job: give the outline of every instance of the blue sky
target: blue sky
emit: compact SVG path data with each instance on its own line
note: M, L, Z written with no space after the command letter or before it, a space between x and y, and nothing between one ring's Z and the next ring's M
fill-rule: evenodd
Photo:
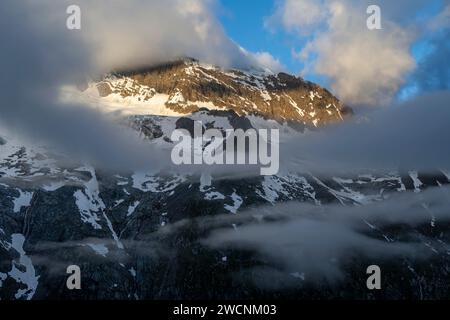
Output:
M227 33L233 40L246 49L252 52L268 52L282 63L289 73L299 75L305 65L299 60L294 58L292 54L292 50L302 48L305 43L305 39L300 39L299 37L279 31L275 32L269 30L263 22L274 13L276 6L276 0L221 0L222 11L219 18ZM308 74L308 80L327 86L327 78L316 74Z
M276 0L221 0L221 13L219 17L228 35L238 43L247 49L254 52L261 51L267 51L280 60L291 72L295 72L301 69L303 65L297 60L292 57L291 50L294 47L300 49L305 42L292 35L281 32L270 32L264 25L265 18L269 17L274 13ZM417 12L417 18L428 18L434 16L440 12L444 5L444 0L425 0L427 4L422 11ZM418 59L422 58L430 49L427 45L426 39L422 39L417 45L412 48L413 55Z
M274 14L277 0L220 0L221 7L219 11L219 18L229 37L248 50L254 52L259 52L264 51L268 52L278 59L287 69L290 72L298 75L303 68L303 63L292 56L292 49L299 50L304 46L306 40L299 37L294 34L279 30L272 32L265 27L264 20ZM426 35L422 36L411 46L411 53L417 64L421 63L432 53L434 49ZM423 0L427 4L416 13L415 21L423 21L438 14L443 8L447 4L447 0ZM403 100L417 93L417 89L414 84L409 79L408 82L399 93L398 97ZM313 73L308 73L307 79L321 84L325 86L329 85L327 78Z
M300 47L303 43L294 37L278 32L274 33L269 31L264 25L264 19L272 15L275 9L275 1L271 0L221 0L222 11L219 17L229 36L240 45L252 52L267 51L277 58L287 67L289 71L297 73L302 69L302 64L297 60L293 59L291 52L292 47Z

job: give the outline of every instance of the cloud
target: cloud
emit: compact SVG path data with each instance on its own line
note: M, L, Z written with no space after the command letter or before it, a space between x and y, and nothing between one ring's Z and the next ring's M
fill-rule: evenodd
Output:
M419 170L425 172L432 173L439 169L448 169L450 162L450 131L448 124L450 117L450 110L447 105L450 100L450 92L444 91L421 96L401 104L393 105L388 108L378 109L370 113L368 117L358 118L338 126L325 128L320 132L314 132L296 137L280 145L280 170L303 170L335 175L342 171L355 173L359 171L376 170L387 172L394 170Z
M326 0L321 1L301 0L286 0L279 2L274 14L266 21L266 25L273 27L280 26L285 30L295 35L306 42L302 49L295 52L294 57L304 62L306 66L303 72L307 74L313 73L325 76L329 79L332 90L346 103L353 105L376 106L389 104L406 81L407 77L415 68L415 62L410 52L411 46L417 36L417 29L413 23L416 12L424 5L416 1L395 1L395 5L388 1L380 3L382 18L382 30L369 30L366 26L367 16L366 11L369 1L340 0L336 1Z
M429 224L433 216L444 224L450 219L448 211L448 189L433 189L418 195L411 194L397 195L386 201L361 207L357 206L347 207L336 205L317 206L293 202L267 207L260 207L240 213L241 219L236 230L230 228L214 229L210 235L203 239L202 243L216 249L241 249L255 251L259 254L260 261L264 261L265 268L254 267L253 273L260 285L277 289L277 281L270 281L266 279L278 279L283 275L295 274L301 275L308 281L338 281L344 278L345 268L350 261L371 264L380 264L387 260L407 258L414 262L427 258L431 252L423 243L435 244L434 240L426 236L417 235L410 237L408 241L386 241L391 235L389 231L383 231L385 227L390 228L396 225L402 225L406 233L420 225ZM280 282L284 286L294 285L292 279L288 282ZM423 208L423 203L430 204L427 210ZM401 233L397 232L395 236L401 238ZM263 272L263 276L258 276L258 272ZM242 217L248 217L246 222Z
M206 59L215 57L217 52L223 53L223 64L245 63L259 60L261 64L277 69L283 67L270 54L263 52L255 54L246 52L226 37L212 13L214 1L186 1L170 0L171 7L160 1L115 1L79 2L82 9L82 31L69 31L65 27L67 1L21 2L6 0L0 4L1 33L4 45L0 53L2 100L0 111L0 123L16 134L49 141L71 153L75 158L88 159L103 166L111 165L124 167L164 165L161 155L142 143L133 133L115 124L102 114L81 105L60 105L57 101L60 86L83 78L88 74L95 74L110 68L120 68L130 64L153 63L176 56L200 53ZM433 100L421 100L416 103L430 106L428 110L417 108L404 108L373 120L373 124L360 126L367 129L341 129L331 138L311 138L310 141L321 141L314 145L328 145L329 157L318 158L317 165L328 158L350 163L367 158L370 165L388 166L400 160L428 168L442 164L449 159L444 148L438 146L436 142L445 141L445 125L441 122L447 119L444 100L437 98ZM355 43L356 57L343 46L336 61L332 58L316 68L330 69L330 74L343 74L334 80L337 88L357 100L367 98L359 90L377 100L383 100L382 91L388 96L398 85L400 74L409 67L401 53L396 53L395 45L403 48L401 42L403 31L399 29L398 37L388 34L386 39L397 44L379 50L376 46L381 36L374 36L368 51L360 57L357 53L362 49ZM328 34L320 35L310 45L330 55L339 42L334 43ZM298 149L314 159L318 150L301 138ZM348 18L339 14L342 8L335 4L330 25ZM409 148L408 138L414 141L426 151L416 155L417 148ZM344 29L342 37L345 41L357 39L363 41L362 35L350 36ZM385 61L379 67L372 52L378 52ZM360 150L366 150L363 156L355 156ZM281 157L289 159L290 150ZM338 31L329 31L340 36L339 26ZM378 165L373 159L380 159ZM355 93L350 90L357 86Z
M79 2L82 14L82 29L79 34L85 46L91 49L93 64L100 68L103 72L108 72L112 69L124 69L152 65L188 56L198 59L203 62L211 63L223 67L247 68L259 66L260 61L264 63L269 62L271 66L276 66L276 59L269 60L268 53L248 53L226 35L225 31L216 16L216 8L218 4L216 0L132 0L128 1L114 0L107 0L91 1L83 0Z
M324 0L304 0L300 1L290 0L279 1L274 14L265 20L265 26L270 29L274 30L281 25L282 27L291 32L295 32L303 34L314 31L314 28L319 26L323 20L327 18L329 14L324 8Z
M46 142L67 151L75 158L82 160L91 160L106 167L130 164L132 159L147 158L147 165L154 160L149 149L143 149L141 143L126 130L114 124L100 113L81 105L61 105L57 103L59 86L78 81L96 69L91 60L91 50L83 44L79 33L68 31L65 27L66 13L63 3L50 6L49 2L38 3L29 1L20 2L7 0L0 3L1 36L4 48L0 53L2 100L0 111L0 123L14 135L31 139L36 143Z
M229 39L215 15L216 1L208 0L136 0L126 1L114 0L108 1L101 0L97 1L82 1L81 6L83 14L83 22L82 37L95 51L96 64L100 65L106 69L154 64L185 56L193 57L205 62L216 64L225 67L249 67L253 61L247 57L233 41Z
M258 61L245 53L227 37L213 13L215 1L144 0L121 1L117 0L77 1L81 9L81 30L70 30L66 28L67 8L73 1L19 1L4 0L0 5L1 36L4 49L0 53L2 100L0 111L0 124L19 137L32 138L35 143L46 142L68 153L75 158L105 167L119 167L129 169L137 167L158 167L163 164L160 153L152 151L151 147L140 140L134 132L118 125L103 114L83 105L61 105L58 98L60 86L81 81L89 75L93 77L112 70L153 64L184 56L191 56L226 67L248 67Z
M264 68L267 68L273 72L278 73L286 70L285 66L281 63L279 59L277 59L267 52L258 52L251 54L252 58L256 60L256 65L259 65Z
M345 102L354 105L360 104L365 105L388 105L405 81L405 76L414 69L415 64L409 50L412 39L411 34L393 24L384 23L383 30L371 31L365 27L365 16L361 15L359 20L357 12L353 9L337 6L333 8L328 32L321 34L307 44L300 54L308 58L311 53L318 53L313 65L313 71L321 75L328 76L331 81L331 88ZM353 15L348 13L353 11Z
M372 264L397 263L406 259L410 266L429 258L431 254L439 253L446 254L447 248L426 231L432 220L437 231L450 221L448 187L427 190L418 194L412 192L386 195L387 199L364 206L344 206L337 204L330 204L319 206L295 201L273 205L250 208L235 215L217 215L188 218L169 224L155 231L141 234L139 240L121 238L127 252L117 249L114 241L109 238L92 238L61 242L41 242L30 247L37 264L52 268L64 263L63 251L76 250L80 259L87 259L93 263L117 262L132 263L134 257L146 257L157 260L176 257L180 254L176 247L171 247L166 240L183 233L187 230L195 236L189 245L201 245L224 254L224 250L230 250L230 257L241 250L251 253L251 263L245 265L251 269L257 284L268 288L279 289L299 284L293 280L292 275L303 275L308 283L324 285L324 280L332 283L343 280L348 271L347 267L356 268ZM101 244L110 249L106 257L96 256L95 252L89 248L88 244ZM287 278L286 283L279 279Z

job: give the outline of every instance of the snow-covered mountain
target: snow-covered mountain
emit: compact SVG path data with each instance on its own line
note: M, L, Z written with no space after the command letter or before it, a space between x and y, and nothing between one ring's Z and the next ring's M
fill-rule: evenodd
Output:
M146 69L109 74L100 80L82 84L75 88L67 88L62 92L63 99L73 100L78 99L108 111L131 115L146 115L177 116L190 114L203 109L222 111L232 110L240 116L251 116L275 120L281 123L291 123L295 126L319 127L331 123L343 121L345 117L352 114L352 110L344 105L327 90L315 84L284 73L275 74L268 70L227 70L186 59ZM79 95L80 89L84 94Z
M392 194L403 193L419 194L425 189L450 183L450 173L438 170L435 175L424 175L415 171L384 174L370 172L341 177L325 177L303 172L283 172L274 176L233 179L207 174L140 172L108 172L84 163L69 161L45 148L29 145L6 134L1 134L0 147L0 299L136 299L290 297L332 297L344 292L347 297L374 298L373 294L362 289L366 285L350 281L335 287L309 282L309 274L289 273L284 274L294 285L279 293L254 286L243 269L252 266L263 268L265 262L245 249L216 249L204 246L200 240L210 231L207 220L222 214L232 218L215 221L212 225L239 230L240 224L231 220L247 209L295 201L321 206L332 203L341 206L360 206L389 199ZM180 119L201 120L206 126L222 129L235 128L279 128L288 136L344 120L352 112L325 89L304 80L285 74L274 75L267 71L225 71L190 59L144 70L111 74L100 80L61 89L61 102L82 102L102 111L115 114L153 144L170 145L170 132L184 124ZM436 281L449 278L450 250L446 226L430 217L429 223L419 228L403 226L402 232L434 254L434 264L424 266L405 257L398 262L413 272L403 274L403 278L396 279L397 271L390 276L392 291L383 297L428 297L444 295L450 291L435 284L424 285L423 278L432 273L429 279ZM401 237L397 229L379 226L373 221L364 221L365 232L374 238L391 243ZM82 270L82 290L68 291L65 286L67 265L78 264ZM354 280L358 266L348 266L344 275ZM236 274L241 280L240 289L236 290Z

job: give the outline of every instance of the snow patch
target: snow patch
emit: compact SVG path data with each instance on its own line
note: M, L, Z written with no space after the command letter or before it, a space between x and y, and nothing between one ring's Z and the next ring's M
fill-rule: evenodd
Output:
M105 205L99 194L99 185L94 168L90 167L82 167L75 170L77 171L88 172L92 178L88 182L84 182L84 190L78 190L74 193L75 201L80 213L82 221L90 224L95 229L102 229L98 222L100 221L99 215L101 214L105 220L107 225L116 244L119 249L123 249L124 247L113 228L112 224L105 212Z
M144 192L150 192L157 193L168 192L173 190L182 183L186 181L186 177L179 175L175 175L171 177L159 177L141 172L137 172L132 175L133 188L140 190Z
M243 200L240 196L235 193L237 192L233 192L232 196L231 194L231 198L233 201L233 205L224 205L224 208L230 212L234 214L236 214L238 209L239 209L243 202Z
M128 209L127 216L131 216L134 212L137 207L140 203L140 201L135 201L133 204L128 207Z
M423 184L419 179L418 176L418 172L416 171L410 171L409 174L410 178L413 180L414 188L414 192L419 193L421 191L420 188Z
M222 193L215 191L212 191L205 193L204 199L209 200L222 200L226 198Z
M103 244L87 244L87 246L88 246L92 249L98 254L104 257L108 254L109 251L107 247Z
M12 266L11 270L6 274L0 272L0 288L2 285L2 283L8 276L15 280L18 283L25 285L26 289L18 289L15 295L15 299L20 299L31 300L35 293L38 285L39 276L36 275L36 271L34 267L30 258L26 254L23 247L25 241L25 237L21 234L13 234L11 237L11 248L15 249L19 254L19 258L12 261ZM19 268L17 267L22 266Z
M26 207L30 206L31 201L33 196L33 192L25 192L19 189L15 189L19 192L19 196L18 197L13 199L14 209L13 208L14 213L19 213L22 207Z

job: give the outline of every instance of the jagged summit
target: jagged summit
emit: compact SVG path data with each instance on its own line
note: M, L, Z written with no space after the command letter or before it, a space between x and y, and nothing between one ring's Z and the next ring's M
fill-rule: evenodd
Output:
M192 58L182 59L146 68L116 72L107 75L101 80L91 83L85 93L92 99L97 98L96 105L103 105L107 108L113 107L114 111L124 111L132 115L184 115L193 113L205 108L209 110L232 110L241 116L251 115L282 122L293 123L314 127L318 127L337 122L343 121L346 116L352 113L351 109L345 106L327 90L318 85L300 78L284 73L275 74L267 70L258 69L246 70L230 69L226 70L212 65L201 63L197 60Z

